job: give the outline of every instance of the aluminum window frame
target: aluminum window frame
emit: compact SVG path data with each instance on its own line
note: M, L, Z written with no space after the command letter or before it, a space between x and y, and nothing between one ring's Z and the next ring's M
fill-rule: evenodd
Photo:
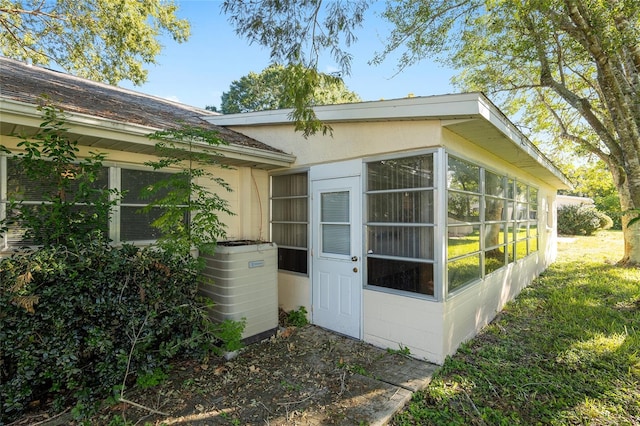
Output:
M278 247L278 271L306 277L310 276L311 267L309 254L311 249L310 245L312 240L310 235L311 229L311 182L308 169L297 169L282 173L278 173L270 175L270 212L269 216L270 220L270 238ZM274 220L273 209L274 211L273 200L306 200L306 221L295 220L291 221L281 220ZM279 225L300 225L306 227L306 247L298 246L293 246L279 243L274 236L274 224ZM274 178L292 176L295 175L306 175L306 194L302 195L280 195L274 196ZM285 254L285 250L299 251L301 255L304 251L304 257L306 260L306 271L302 272L280 267L280 256Z
M150 203L138 203L135 205L121 202L120 199L112 208L108 228L108 237L113 245L119 245L125 243L130 243L136 245L149 245L155 243L157 239L129 240L123 241L121 237L122 206L139 207L141 208ZM122 170L136 170L151 173L160 173L164 174L177 172L173 170L168 170L156 171L151 168L140 165L125 165L113 162L105 161L102 166L107 169L108 183L109 189L114 189L121 190L122 186L121 173ZM0 221L6 217L6 209L9 202L8 196L7 179L7 160L12 155L0 155ZM0 251L7 252L14 250L21 245L9 242L7 233L3 233L0 237ZM41 201L27 201L26 204L37 204Z
M438 259L442 256L441 247L437 242L442 231L439 225L439 201L441 197L441 193L438 189L442 183L439 171L441 167L443 148L428 149L368 157L363 159L363 207L362 211L363 255L365 265L363 272L363 285L365 289L427 300L440 300L442 296L441 276ZM369 196L401 192L431 192L432 213L431 217L432 221L428 223L420 222L369 222ZM431 155L432 159L431 165L432 169L431 186L423 187L381 189L369 190L369 165L376 162L424 156ZM431 229L431 247L432 255L430 259L414 257L409 257L370 253L368 249L369 245L369 230L371 226L384 227L414 227ZM369 258L402 262L409 262L429 265L432 269L432 294L428 294L395 288L369 284L369 269L368 262Z

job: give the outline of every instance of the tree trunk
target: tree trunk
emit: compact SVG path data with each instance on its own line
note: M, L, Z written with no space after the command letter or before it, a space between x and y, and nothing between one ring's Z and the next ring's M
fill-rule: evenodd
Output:
M633 213L628 213L622 215L622 224L624 243L624 251L622 259L618 262L620 265L629 266L640 265L640 222L637 222L631 226L628 225L629 221L637 215ZM640 204L634 201L640 198L640 192L636 194L633 190L634 186L629 184L630 177L630 173L627 173L618 166L610 165L610 169L619 194L620 203L622 212L640 209Z

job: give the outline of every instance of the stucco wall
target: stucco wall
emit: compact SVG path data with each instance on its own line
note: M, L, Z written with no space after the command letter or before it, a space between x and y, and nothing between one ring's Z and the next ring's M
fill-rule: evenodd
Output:
M278 299L279 307L286 311L297 310L303 305L308 313L311 314L311 285L309 277L297 274L285 272L278 272Z
M312 165L358 158L386 153L419 149L438 145L441 138L441 128L438 121L388 121L390 122L346 123L333 124L333 136L328 135L315 135L305 139L300 132L294 132L292 126L276 126L234 127L233 129L296 156L296 161L292 167L304 167Z

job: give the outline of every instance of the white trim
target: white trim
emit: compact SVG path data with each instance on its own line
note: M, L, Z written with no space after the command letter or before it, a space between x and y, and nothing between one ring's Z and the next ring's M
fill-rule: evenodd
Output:
M480 93L456 94L408 98L345 104L330 105L314 107L318 120L328 122L367 121L383 121L403 119L437 119L472 118L482 116L488 119L489 111L493 105ZM245 113L202 117L205 121L222 126L248 126L282 124L291 124L291 117L292 109L261 111Z

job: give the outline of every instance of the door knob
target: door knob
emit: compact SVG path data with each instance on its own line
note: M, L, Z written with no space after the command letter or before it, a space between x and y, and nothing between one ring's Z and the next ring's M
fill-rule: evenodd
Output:
M353 270L354 273L357 273L358 272L358 268L356 267L354 267Z
M356 256L352 256L351 260L354 262L358 261L358 257Z

